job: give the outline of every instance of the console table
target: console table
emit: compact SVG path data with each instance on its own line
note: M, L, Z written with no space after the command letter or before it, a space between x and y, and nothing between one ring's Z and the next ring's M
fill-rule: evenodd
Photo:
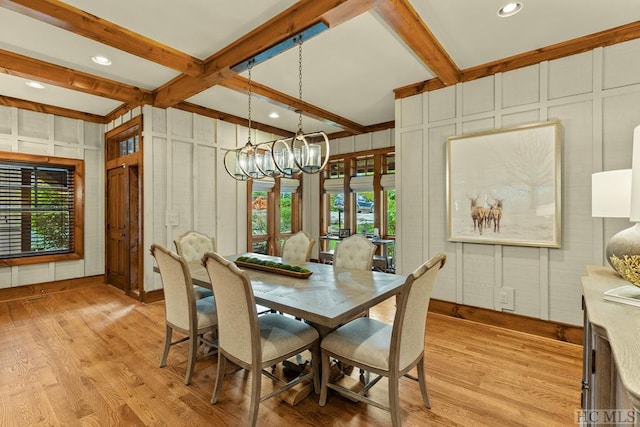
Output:
M584 319L584 341L582 398L583 416L583 425L613 425L611 417L621 417L633 423L625 425L640 425L640 368L640 307L604 300L603 295L605 291L628 284L609 267L595 266L587 266L587 275L582 277Z

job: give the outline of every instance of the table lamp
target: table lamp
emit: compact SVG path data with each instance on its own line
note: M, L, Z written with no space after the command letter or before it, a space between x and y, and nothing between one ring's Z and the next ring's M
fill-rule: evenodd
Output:
M631 193L632 169L625 169L600 172L592 174L592 217L629 218L631 207ZM620 259L631 252L640 253L640 251L634 252L634 247L640 248L640 231L637 224L627 229L623 230L611 237L606 246L606 258L610 265L617 271L612 259Z
M612 252L610 258L614 268L622 277L636 286L640 287L640 225L638 224L640 221L640 126L636 126L634 130L632 164L630 198L630 221L636 223L634 226L619 233L624 233L624 242L618 249L618 253Z

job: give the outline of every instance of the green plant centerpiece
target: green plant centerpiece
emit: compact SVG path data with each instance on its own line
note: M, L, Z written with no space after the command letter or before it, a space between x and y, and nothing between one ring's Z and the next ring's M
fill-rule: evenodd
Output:
M248 256L240 256L234 261L238 266L248 268L254 268L260 270L282 274L298 277L309 277L312 273L312 271L306 268L300 266L287 264Z

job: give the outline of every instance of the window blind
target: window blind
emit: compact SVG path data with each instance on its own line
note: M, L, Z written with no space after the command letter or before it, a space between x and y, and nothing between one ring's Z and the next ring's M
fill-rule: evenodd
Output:
M0 258L10 258L73 252L74 232L74 167L59 167L31 165L0 161Z

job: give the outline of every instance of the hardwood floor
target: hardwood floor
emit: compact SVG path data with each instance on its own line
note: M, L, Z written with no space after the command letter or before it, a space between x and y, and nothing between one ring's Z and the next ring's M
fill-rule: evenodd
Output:
M26 299L0 303L0 426L158 426L245 425L251 379L239 371L227 377L218 405L209 404L218 362L215 357L198 361L191 386L183 385L187 351L185 344L171 348L167 368L158 368L164 337L164 307L162 302L142 305L111 286L99 285L55 294L38 299ZM402 379L401 400L403 426L533 426L574 425L574 411L580 408L581 346L561 342L431 313L427 321L426 370L432 409L422 407L418 384L408 379ZM260 404L258 425L323 426L385 426L390 424L389 413L374 407L355 403L331 393L325 407L319 407L317 397L313 394L294 407L273 398ZM389 321L393 315L393 299L371 310L371 316ZM372 391L372 395L386 401L384 379Z

